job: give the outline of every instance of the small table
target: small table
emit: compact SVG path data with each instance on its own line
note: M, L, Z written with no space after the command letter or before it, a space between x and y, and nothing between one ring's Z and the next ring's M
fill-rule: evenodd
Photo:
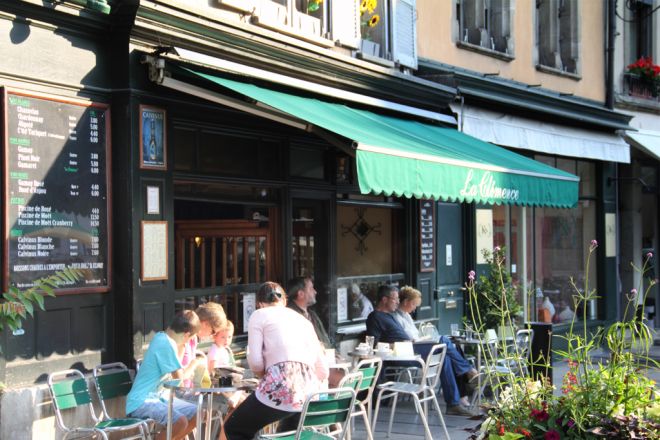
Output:
M172 432L172 419L173 401L176 391L182 391L197 394L197 408L196 433L202 433L202 416L205 415L206 425L202 438L205 440L210 440L211 436L211 427L213 396L216 394L229 393L241 390L249 391L253 388L249 386L211 387L199 387L181 380L172 380L164 382L163 386L170 390L168 405L167 428L167 440L171 440ZM204 401L206 401L206 412L204 415ZM220 421L222 427L222 418Z

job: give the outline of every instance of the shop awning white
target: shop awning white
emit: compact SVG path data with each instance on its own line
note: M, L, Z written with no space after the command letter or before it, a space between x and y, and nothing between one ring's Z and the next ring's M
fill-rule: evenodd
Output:
M627 131L624 137L634 147L660 160L660 131L640 130L638 131Z
M503 146L528 150L546 154L624 163L630 163L630 152L628 144L616 134L610 134L560 125L483 109L472 106L454 104L450 107L458 115L463 132L488 142Z

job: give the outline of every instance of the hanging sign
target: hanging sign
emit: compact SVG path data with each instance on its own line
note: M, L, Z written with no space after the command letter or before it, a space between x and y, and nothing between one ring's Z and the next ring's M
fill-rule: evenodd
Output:
M435 237L434 233L435 203L433 200L420 200L419 205L419 238L420 272L430 272L435 270Z

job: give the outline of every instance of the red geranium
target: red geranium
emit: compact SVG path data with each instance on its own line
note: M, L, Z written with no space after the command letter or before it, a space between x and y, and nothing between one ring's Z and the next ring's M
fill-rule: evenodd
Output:
M556 430L550 430L544 434L544 440L560 440L561 436L560 435Z
M660 80L660 66L654 64L651 57L642 57L633 63L627 66L628 73L636 74L643 78L653 81Z

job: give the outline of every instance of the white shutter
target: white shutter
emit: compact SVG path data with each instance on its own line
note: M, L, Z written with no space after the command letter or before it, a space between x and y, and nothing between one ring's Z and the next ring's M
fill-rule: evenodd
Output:
M276 29L281 27L290 26L291 19L288 7L272 0L260 0L258 6L256 13L253 17L257 19L257 23L267 27L271 27Z
M415 0L392 0L392 54L394 62L413 69L417 69L417 44L416 21L416 4Z
M353 48L358 48L360 41L360 23L359 0L335 0L330 3L331 11L331 27L332 39L335 43Z
M244 12L251 13L255 12L256 2L252 0L217 0L218 4L242 11Z

